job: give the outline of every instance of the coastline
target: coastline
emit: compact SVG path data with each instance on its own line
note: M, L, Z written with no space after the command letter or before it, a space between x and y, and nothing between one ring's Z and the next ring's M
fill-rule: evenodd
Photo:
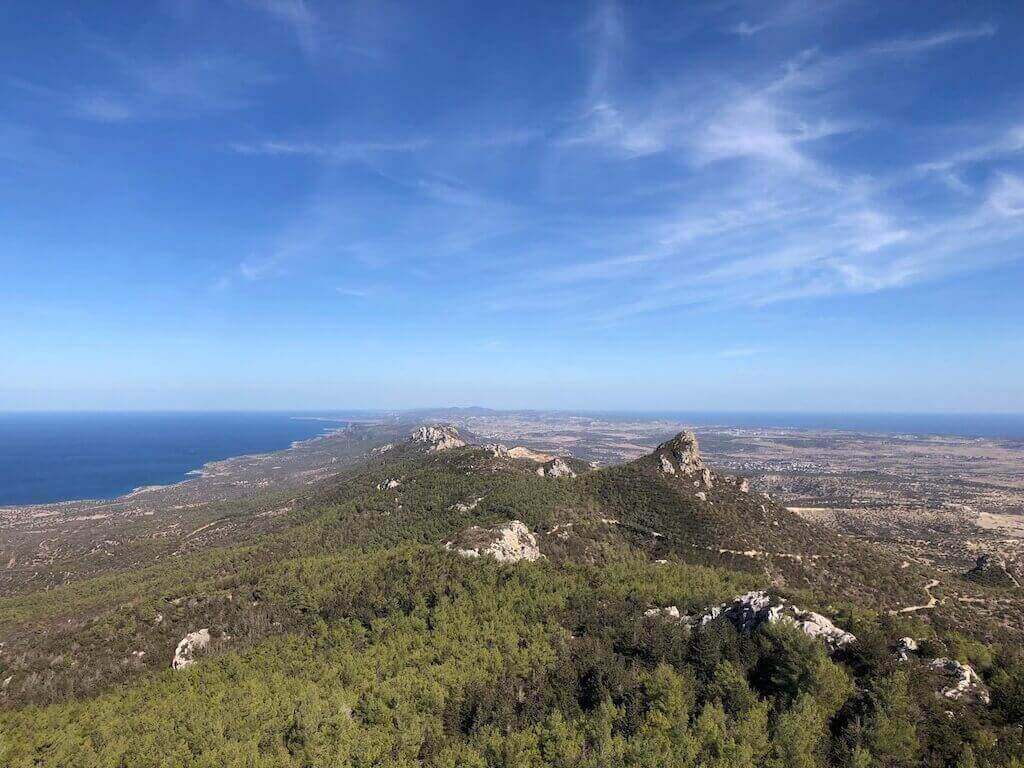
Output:
M349 422L339 417L313 421L290 414L255 415L223 414L118 414L63 417L47 414L4 419L0 413L0 428L6 439L0 450L0 509L25 508L63 504L109 502L204 478L221 462L284 451L336 432Z

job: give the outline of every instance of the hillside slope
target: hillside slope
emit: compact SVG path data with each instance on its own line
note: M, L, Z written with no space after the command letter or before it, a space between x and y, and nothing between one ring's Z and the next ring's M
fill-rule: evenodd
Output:
M538 462L499 445L480 446L448 426L436 425L372 447L364 435L346 468L300 489L272 531L254 531L243 545L180 551L153 564L133 560L57 588L0 599L0 764L13 766L602 765L950 765L959 759L1006 766L1024 755L1019 736L1024 712L1024 660L1015 644L982 644L1009 637L1001 626L962 626L941 611L898 613L920 597L927 574L803 520L705 465L693 435L683 433L631 464L597 470L570 458ZM830 647L810 632L831 620L856 640ZM716 607L761 589L772 611ZM964 668L979 678L955 688Z

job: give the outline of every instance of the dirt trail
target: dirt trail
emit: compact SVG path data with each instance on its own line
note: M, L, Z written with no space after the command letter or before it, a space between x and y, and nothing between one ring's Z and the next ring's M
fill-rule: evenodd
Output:
M919 605L905 607L892 612L895 614L909 613L933 608L938 604L938 600L930 591L941 583L938 579L932 579L925 585L924 590L929 599L927 603Z

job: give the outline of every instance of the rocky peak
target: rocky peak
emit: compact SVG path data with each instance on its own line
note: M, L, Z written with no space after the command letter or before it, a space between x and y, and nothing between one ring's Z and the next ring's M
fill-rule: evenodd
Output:
M700 453L697 437L692 430L684 430L671 439L658 446L657 453L670 456L681 469L695 469L704 465Z
M667 475L692 478L695 488L711 489L713 483L713 476L711 470L705 465L701 456L696 435L692 430L684 430L671 439L658 446L654 453L662 472Z
M410 438L412 442L428 445L431 452L437 452L465 446L467 443L463 439L455 426L448 424L439 424L421 426L412 432Z
M1006 563L997 555L989 553L982 553L976 559L974 567L965 573L965 577L975 582L993 586L1007 587L1012 586L1020 586L1018 580L1007 570Z

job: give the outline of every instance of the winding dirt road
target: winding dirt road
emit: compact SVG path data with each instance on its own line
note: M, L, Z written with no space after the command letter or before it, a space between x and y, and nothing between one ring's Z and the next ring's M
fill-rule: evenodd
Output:
M933 609L938 603L938 599L930 591L941 583L938 579L932 579L925 585L924 590L929 599L927 603L919 605L909 606L891 612L897 614L910 613L922 610Z

